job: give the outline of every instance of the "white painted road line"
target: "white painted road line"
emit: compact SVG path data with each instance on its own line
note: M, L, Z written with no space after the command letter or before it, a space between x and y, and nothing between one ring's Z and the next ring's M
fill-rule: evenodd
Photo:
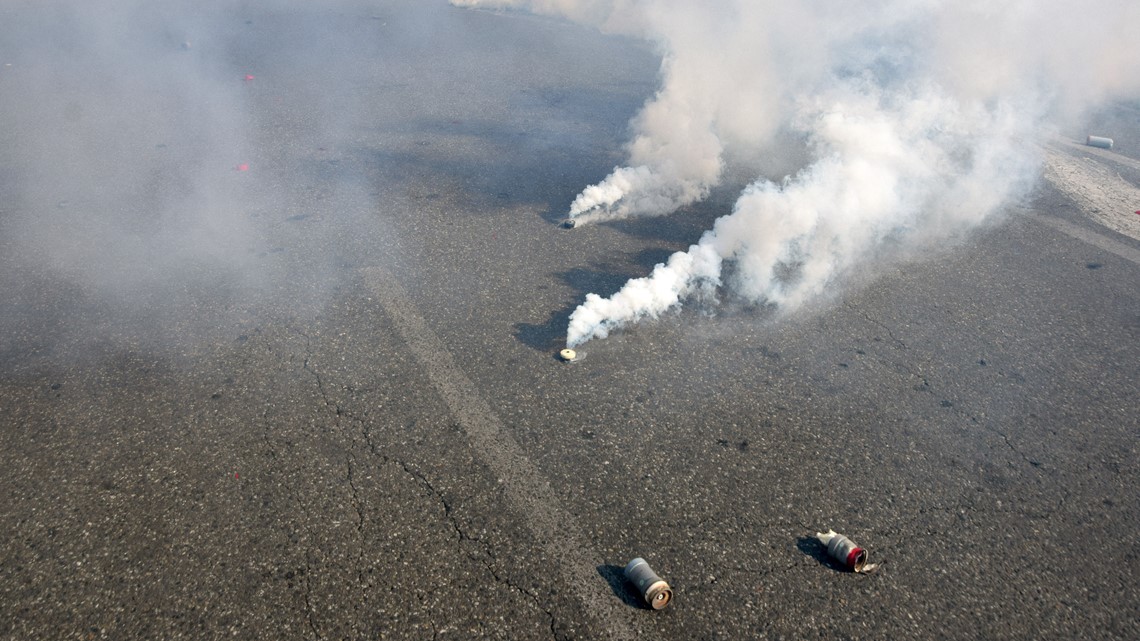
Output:
M1061 138L1054 138L1054 145L1066 148L1074 152L1089 155L1094 155L1107 160L1129 167L1133 169L1140 170L1140 161L1122 155L1111 151L1093 147L1070 140Z
M1091 230L1074 224L1062 219L1042 214L1034 214L1033 218L1062 232L1074 238L1090 244L1134 263L1140 266L1140 250L1134 247Z
M360 269L365 285L374 294L466 434L474 451L501 481L510 504L527 523L547 558L553 559L565 582L566 589L578 599L593 630L610 639L634 639L630 608L618 599L596 569L602 562L591 549L572 515L558 507L561 500L521 448L505 429L501 421L453 359L442 342L428 326L402 287L390 272L381 267Z

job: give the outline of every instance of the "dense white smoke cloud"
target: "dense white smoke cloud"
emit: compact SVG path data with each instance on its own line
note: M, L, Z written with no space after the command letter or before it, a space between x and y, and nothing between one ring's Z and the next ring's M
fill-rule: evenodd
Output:
M0 225L8 258L81 284L86 290L134 298L142 288L169 289L173 283L184 284L192 272L222 268L233 273L252 263L250 222L242 214L242 180L235 166L249 160L244 125L246 88L219 43L244 24L235 16L227 16L218 0L192 4L172 1L119 0L109 3L8 2L0 10L6 38L0 50L5 64L0 99L0 120L6 124L0 185L6 203Z
M571 316L567 343L573 347L629 322L659 315L698 291L709 295L725 284L745 300L794 308L824 291L837 277L886 243L933 242L970 227L1028 191L1040 172L1036 140L1057 123L1103 100L1134 94L1140 86L1140 3L1125 0L1014 2L883 0L856 4L833 0L717 0L699 4L675 0L453 0L461 6L512 7L566 17L612 31L649 38L659 45L663 56L662 87L633 120L628 164L580 193L569 212L579 223L641 215L662 215L703 198L721 176L727 151L764 149L778 132L791 133L806 139L815 159L806 169L777 183L762 177L745 189L733 209L686 252L677 253L645 278L634 279L608 299L592 294ZM732 261L731 277L723 284L725 260Z

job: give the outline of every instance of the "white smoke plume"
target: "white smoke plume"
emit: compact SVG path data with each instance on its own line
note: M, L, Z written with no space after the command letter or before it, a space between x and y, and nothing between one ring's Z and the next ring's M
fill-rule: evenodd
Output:
M676 254L645 278L634 279L608 299L591 293L570 318L567 344L575 346L637 319L657 316L697 292L712 293L723 284L744 300L792 309L822 292L841 275L887 243L936 242L980 222L1031 188L1039 173L1039 141L1056 125L1103 101L1140 94L1140 4L1130 0L1012 2L895 0L850 3L837 0L713 0L702 4L675 0L452 0L457 5L525 9L587 23L609 31L647 38L658 44L663 58L661 88L633 120L627 162L599 183L585 188L572 204L570 215L579 222L668 213L703 198L721 177L728 152L766 150L777 133L792 133L807 141L815 160L794 176L775 182L763 176L746 188L731 211L686 252ZM721 270L731 260L730 278Z

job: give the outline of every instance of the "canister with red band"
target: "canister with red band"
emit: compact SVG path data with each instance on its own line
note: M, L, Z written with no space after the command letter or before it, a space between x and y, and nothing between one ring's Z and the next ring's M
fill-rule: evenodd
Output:
M855 572L861 572L871 569L867 564L868 555L866 550L843 535L830 530L825 533L817 533L817 537L822 544L826 546L829 556L841 563L845 567Z

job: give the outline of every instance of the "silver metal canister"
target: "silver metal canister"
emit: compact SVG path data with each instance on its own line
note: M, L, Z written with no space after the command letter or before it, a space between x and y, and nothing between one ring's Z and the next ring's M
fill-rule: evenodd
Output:
M1086 141L1086 145L1106 149L1112 149L1114 142L1112 138L1088 135Z
M867 566L868 555L866 550L860 547L845 536L830 530L825 533L817 533L817 538L827 549L828 554L847 568L856 572L873 569L874 566Z
M662 609L671 601L672 591L669 585L654 572L643 558L639 557L630 561L624 569L624 574L627 579L634 584L645 601L654 609Z

